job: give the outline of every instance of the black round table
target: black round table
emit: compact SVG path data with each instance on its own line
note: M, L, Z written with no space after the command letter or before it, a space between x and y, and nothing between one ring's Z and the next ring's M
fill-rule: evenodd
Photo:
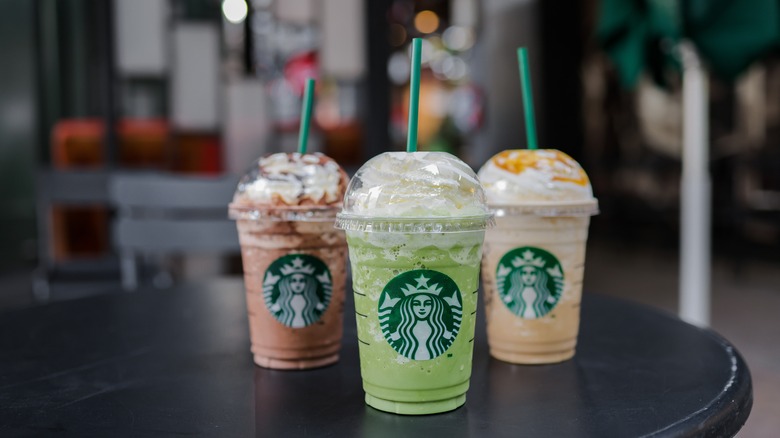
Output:
M712 331L700 329L648 308L595 294L585 294L578 351L574 359L561 364L541 366L514 366L490 358L487 352L483 314L478 314L473 373L466 405L450 413L418 417L398 416L377 411L363 404L354 321L349 297L341 361L334 366L308 371L272 371L254 366L250 355L243 286L241 279L225 279L202 285L106 295L0 314L0 436L33 436L63 433L74 436L202 436L323 437L468 437L535 436L545 437L732 436L744 425L752 405L751 375L734 346Z

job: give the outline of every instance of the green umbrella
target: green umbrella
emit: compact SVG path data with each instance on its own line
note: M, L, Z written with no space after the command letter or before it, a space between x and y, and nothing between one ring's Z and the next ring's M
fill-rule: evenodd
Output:
M683 15L686 33L708 65L713 73L726 79L734 79L752 63L777 46L780 41L780 5L777 0L688 0L683 3Z
M729 80L733 79L750 64L780 43L780 4L775 0L601 0L596 36L616 66L624 87L633 88L642 72L647 70L657 82L663 83L663 72L678 65L672 49L681 39L691 40L714 74Z
M618 70L622 84L629 89L634 87L643 71L650 70L654 77L658 77L660 72L671 60L665 58L661 50L664 41L675 41L679 39L681 26L678 11L677 2L673 0L602 0L596 34L599 41L610 57Z

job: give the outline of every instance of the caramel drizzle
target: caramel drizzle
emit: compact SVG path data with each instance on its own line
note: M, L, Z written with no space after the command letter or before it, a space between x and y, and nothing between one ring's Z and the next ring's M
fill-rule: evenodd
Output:
M582 186L589 185L589 180L585 171L576 164L573 159L564 153L556 150L547 150L544 152L553 153L555 157L542 156L535 151L527 150L506 150L493 157L493 162L496 166L509 172L518 175L530 168L542 171L547 171L553 174L552 181L566 182ZM561 164L566 167L566 172L560 172L560 167L555 164ZM576 172L577 176L570 176Z

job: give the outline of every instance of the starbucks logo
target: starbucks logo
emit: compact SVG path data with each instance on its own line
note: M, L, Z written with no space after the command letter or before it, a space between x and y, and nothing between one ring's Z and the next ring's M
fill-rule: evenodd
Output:
M321 260L313 256L304 254L290 254L279 258L272 263L266 271L263 283L263 295L267 308L277 320L286 326L294 328L300 328L308 326L319 320L327 308L331 297L332 283L329 269Z
M385 287L380 297L378 312L381 329L385 338L395 351L410 359L417 360L427 360L436 358L445 352L453 343L458 333L462 318L462 297L454 281L445 274L431 270L413 270L394 277Z
M563 292L564 276L560 263L554 255L542 249L533 247L522 247L511 250L502 257L497 268L497 289L502 301L510 311L524 319L534 319L542 317L550 312L557 304Z

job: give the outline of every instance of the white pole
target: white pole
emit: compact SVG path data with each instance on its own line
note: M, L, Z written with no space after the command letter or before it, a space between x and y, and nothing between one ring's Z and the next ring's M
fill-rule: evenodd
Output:
M680 263L680 294L679 311L681 319L699 326L708 326L710 322L711 204L711 184L708 166L709 161L708 86L707 77L695 48L690 42L682 42L680 46L683 68L683 149L682 153Z

